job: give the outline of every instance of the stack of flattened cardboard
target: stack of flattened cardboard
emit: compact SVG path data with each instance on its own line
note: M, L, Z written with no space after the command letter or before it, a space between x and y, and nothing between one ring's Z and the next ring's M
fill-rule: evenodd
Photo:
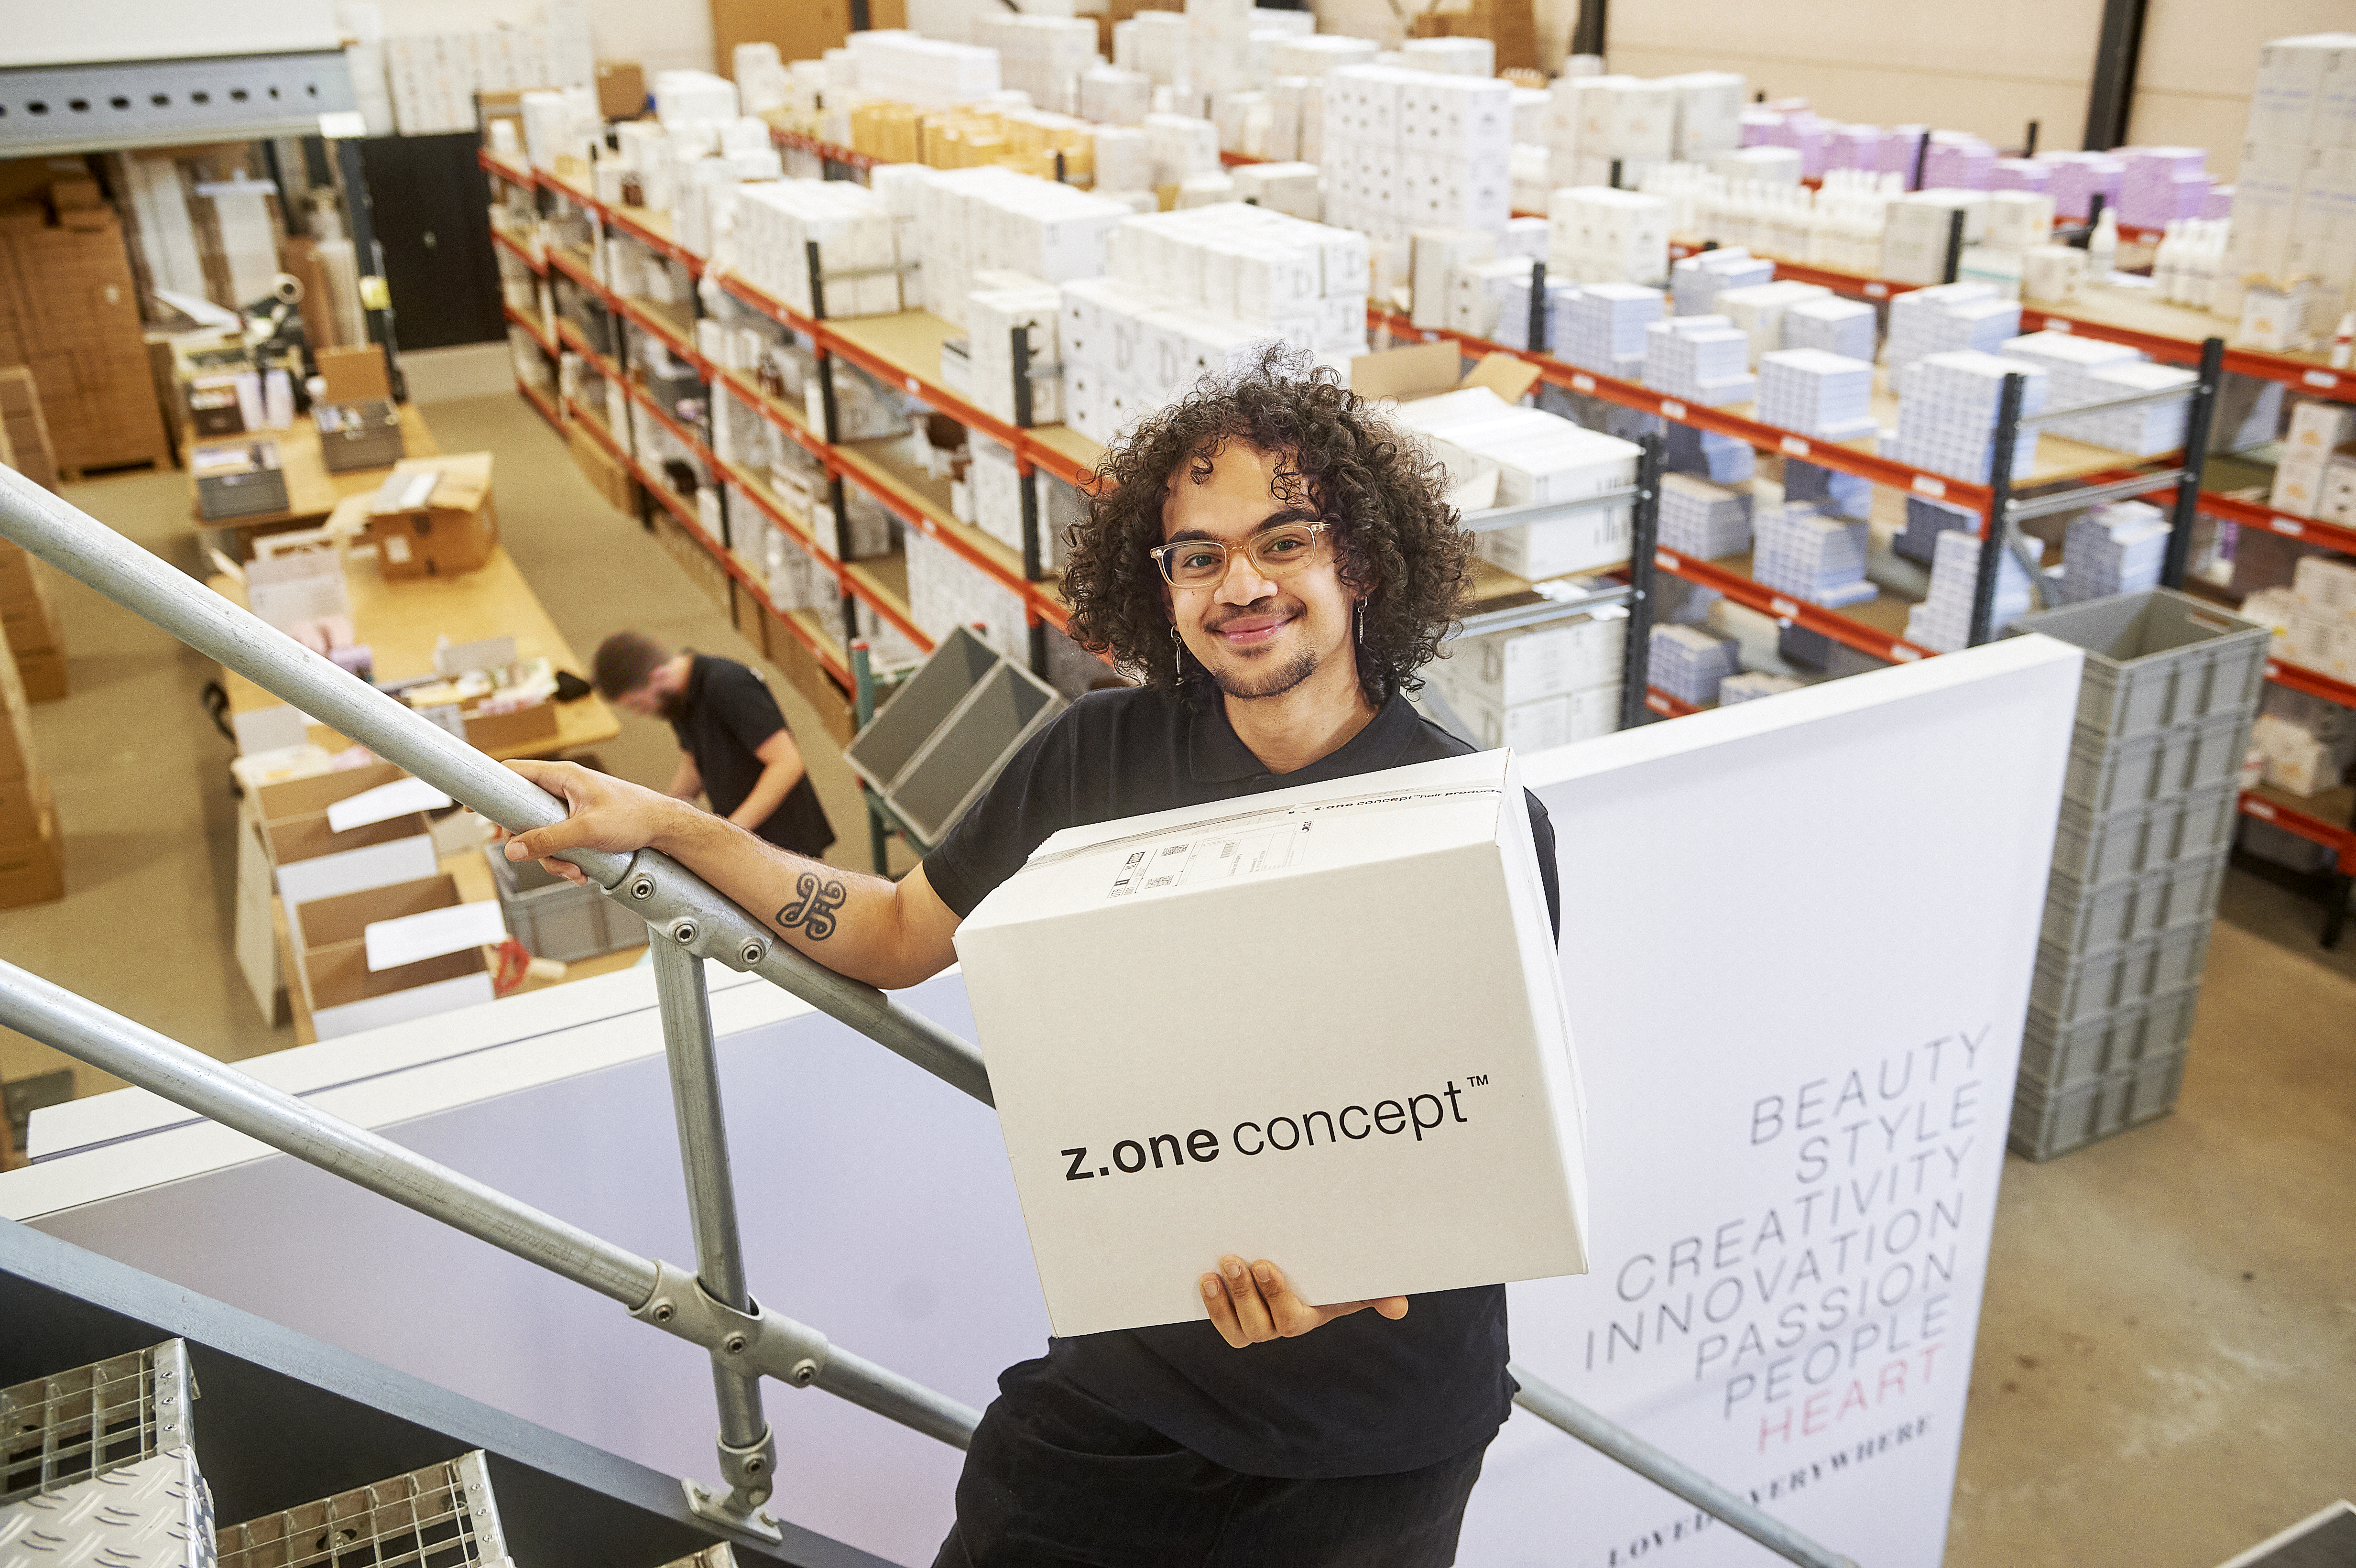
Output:
M0 647L0 910L53 901L64 896L61 841L49 784L39 769L28 720L28 701L12 658Z
M135 283L120 225L90 180L60 180L50 187L52 214L29 202L0 209L0 364L27 366L37 389L55 464L66 473L169 459L170 448L150 373Z
M34 704L57 700L67 695L66 660L60 624L46 582L48 568L16 544L0 541L0 624L27 699Z
M0 368L0 461L53 492L59 485L54 449L41 406L38 389L29 368L20 364Z

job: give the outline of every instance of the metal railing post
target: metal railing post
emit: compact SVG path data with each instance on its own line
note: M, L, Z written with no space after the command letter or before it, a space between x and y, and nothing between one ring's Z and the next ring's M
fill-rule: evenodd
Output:
M712 1299L739 1313L750 1308L702 961L659 932L652 941L652 957L700 1283ZM723 1514L734 1522L760 1529L759 1510L774 1490L776 1444L764 1415L758 1379L729 1369L715 1358L712 1373L719 1414L718 1461L731 1489L723 1499L687 1482L690 1503L701 1512Z
M1851 1559L1829 1550L1779 1521L1728 1488L1544 1381L1517 1363L1508 1372L1521 1386L1514 1403L1792 1562L1808 1568L1858 1568Z

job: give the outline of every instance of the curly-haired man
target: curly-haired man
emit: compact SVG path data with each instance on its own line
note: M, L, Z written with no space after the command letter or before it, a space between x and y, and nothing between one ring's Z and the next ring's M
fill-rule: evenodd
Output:
M1084 697L1014 758L981 802L898 884L826 868L820 900L796 891L813 865L667 798L564 764L513 764L571 804L568 821L512 840L510 858L651 844L679 858L820 962L885 988L913 985L950 965L958 923L1056 829L1457 755L1469 749L1415 713L1403 694L1451 627L1470 579L1471 541L1446 504L1438 465L1332 374L1273 352L1250 372L1203 385L1135 430L1108 459L1063 580L1074 635L1142 682ZM1452 1563L1463 1506L1511 1398L1503 1286L1334 1304L1301 1301L1275 1260L1203 1259L1203 1320L1050 1341L1047 1356L1008 1369L973 1440L937 1568L1009 1564L1314 1564L1413 1568ZM1232 1027L1251 1028L1251 986L1318 984L1277 969L1269 977L1230 976ZM1551 828L1534 798L1529 805L1551 908L1558 906ZM1381 919L1380 912L1336 908L1333 920Z

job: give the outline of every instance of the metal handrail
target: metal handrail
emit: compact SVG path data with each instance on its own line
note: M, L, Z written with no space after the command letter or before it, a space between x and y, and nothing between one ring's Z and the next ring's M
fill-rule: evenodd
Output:
M562 856L649 925L658 952L666 1035L700 1253L713 1281L636 1254L272 1087L30 973L0 961L0 1023L290 1155L624 1304L632 1316L708 1350L723 1417L722 1461L736 1488L724 1503L685 1483L697 1511L732 1527L775 1539L775 1523L758 1513L773 1451L765 1422L756 1445L739 1442L760 1410L748 1381L763 1377L824 1391L962 1449L969 1444L980 1413L831 1345L821 1332L755 1304L744 1290L733 1220L707 1011L685 1006L698 991L681 960L690 955L761 976L989 1104L988 1074L974 1046L786 945L702 880L654 850L626 856L572 849ZM0 466L0 534L512 831L530 830L564 819L562 803L9 468ZM1856 1568L1653 1445L1517 1368L1523 1406L1804 1568Z

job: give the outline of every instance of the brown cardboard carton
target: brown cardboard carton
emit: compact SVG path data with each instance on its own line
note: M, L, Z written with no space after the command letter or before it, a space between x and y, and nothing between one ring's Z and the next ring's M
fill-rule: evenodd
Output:
M405 460L394 465L395 475L433 470L442 475L425 507L412 511L374 513L368 523L369 538L378 545L380 571L388 581L457 574L477 569L487 561L499 536L491 490L492 454L487 452Z
M54 901L65 896L61 840L47 781L37 775L32 782L37 803L34 831L27 837L0 842L0 910Z
M644 112L647 95L644 71L637 63L600 61L595 65L596 89L601 115L609 120L635 119Z
M40 704L62 699L69 695L66 656L62 651L53 649L16 655L20 678L28 703Z
M480 950L470 949L380 971L369 970L364 933L368 924L446 907L461 902L454 878L445 874L308 901L298 906L294 920L304 947L300 964L313 1013L483 971Z
M37 837L42 815L49 801L49 787L44 774L33 773L0 781L0 843L12 843Z
M767 642L770 617L749 588L732 579L733 618L738 631L763 659L770 659Z
M544 702L497 713L465 716L466 738L470 744L487 752L554 741L560 730L554 704Z
M315 355L321 377L327 381L327 400L335 404L389 400L391 395L384 352L380 345L369 344L352 347L317 349Z
M568 443L577 467L605 499L617 510L626 513L635 511L635 503L629 493L632 481L626 469L602 445L583 422L575 421L570 428Z
M407 775L397 763L381 763L262 786L254 793L260 818L265 825L282 819L320 814L336 802L398 780Z

